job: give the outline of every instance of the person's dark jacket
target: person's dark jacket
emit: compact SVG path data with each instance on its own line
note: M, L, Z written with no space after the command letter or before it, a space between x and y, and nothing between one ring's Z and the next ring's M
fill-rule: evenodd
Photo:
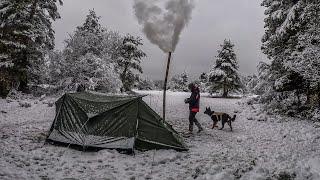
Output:
M189 103L189 110L193 112L199 112L200 96L200 91L198 87L193 87L191 91L192 92L190 98L189 97L186 101L186 103Z

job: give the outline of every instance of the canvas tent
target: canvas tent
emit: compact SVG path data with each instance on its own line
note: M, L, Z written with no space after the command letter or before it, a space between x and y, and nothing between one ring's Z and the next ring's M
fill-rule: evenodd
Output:
M98 148L105 148L127 150L140 149L138 150L165 149L188 150L187 149L181 138L175 130L167 123L162 121L162 118L154 111L142 100L142 96L109 96L84 92L80 93L64 94L56 103L56 116L48 134L47 141L85 147Z

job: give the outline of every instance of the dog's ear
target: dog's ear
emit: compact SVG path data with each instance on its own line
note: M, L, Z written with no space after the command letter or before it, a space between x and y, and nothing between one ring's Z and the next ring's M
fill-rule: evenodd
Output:
M208 107L206 107L206 112L208 109Z
M211 108L210 107L207 109L211 111Z

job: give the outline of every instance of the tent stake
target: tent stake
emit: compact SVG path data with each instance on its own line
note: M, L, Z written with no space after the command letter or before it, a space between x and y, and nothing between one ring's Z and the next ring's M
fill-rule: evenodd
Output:
M166 95L167 85L168 77L170 66L170 64L172 52L169 52L168 55L167 66L166 70L165 79L163 93L163 121L167 120L165 119L166 105Z

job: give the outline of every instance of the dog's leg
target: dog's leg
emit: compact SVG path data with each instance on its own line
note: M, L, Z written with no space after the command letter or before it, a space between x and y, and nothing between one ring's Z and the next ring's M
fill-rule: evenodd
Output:
M233 130L232 125L230 120L228 123L228 124L231 130L232 132Z
M225 122L226 121L222 121L222 127L218 130L222 130L224 128Z
M216 126L217 128L217 121L214 121L212 127L213 130Z

